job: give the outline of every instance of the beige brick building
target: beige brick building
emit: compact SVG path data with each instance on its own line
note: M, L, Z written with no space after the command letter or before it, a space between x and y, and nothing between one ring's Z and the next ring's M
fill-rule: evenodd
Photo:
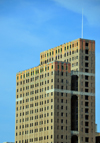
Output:
M16 116L15 143L32 143L30 142L37 143L95 143L95 40L78 39L73 41L56 47L43 52L40 55L40 65L36 67L20 72L16 74Z

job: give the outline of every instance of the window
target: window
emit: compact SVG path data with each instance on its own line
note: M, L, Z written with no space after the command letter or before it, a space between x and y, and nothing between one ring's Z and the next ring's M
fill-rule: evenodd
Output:
M89 142L89 138L87 137L85 137L85 142Z
M61 109L63 109L63 106L61 106ZM58 104L58 106L59 106L59 105Z
M78 59L78 56L76 56L76 59Z
M76 62L76 66L78 66L78 62Z
M63 135L61 135L61 139L63 139Z
M63 89L63 86L61 86L61 89Z
M64 57L66 57L66 53L65 52Z
M63 93L61 93L61 96L63 96Z
M86 100L88 100L88 96L86 94L85 99Z
M88 120L89 116L87 115L85 115L85 120Z
M88 87L88 82L85 82L85 87Z
M63 130L63 126L61 126L61 130Z
M61 69L64 70L64 66L62 64Z
M88 43L86 41L85 46L88 46Z
M89 109L86 108L85 111L85 113L89 113Z
M89 72L89 70L87 69L85 69L85 72Z
M59 119L57 119L57 123L59 123Z
M51 124L53 121L53 119L51 119Z
M59 116L59 112L57 112L57 116Z
M61 99L61 103L63 103L63 99Z
M53 89L53 85L51 85L51 89Z
M88 89L85 89L85 92L88 92Z
M89 78L89 76L85 76L85 80L88 80Z
M85 56L85 60L88 61L88 56Z
M89 54L87 53L89 52L87 48L85 51L85 54Z
M89 67L89 63L85 63L85 67Z
M61 72L61 76L63 76L63 72Z
M61 119L61 123L63 123L63 119Z
M49 90L49 86L48 85L47 90Z

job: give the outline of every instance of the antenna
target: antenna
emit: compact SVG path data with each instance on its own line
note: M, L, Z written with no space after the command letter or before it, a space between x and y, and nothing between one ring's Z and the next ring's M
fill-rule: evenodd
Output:
M82 40L83 38L83 7L82 9Z

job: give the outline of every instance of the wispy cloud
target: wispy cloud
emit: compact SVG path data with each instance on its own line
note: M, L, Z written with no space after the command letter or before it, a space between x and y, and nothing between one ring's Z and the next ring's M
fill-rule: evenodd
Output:
M46 5L43 9L41 6L41 3L38 4L38 8L37 5L37 3L33 1L25 1L21 0L23 1L18 2L16 6L16 0L12 5L13 8L11 8L11 5L5 12L5 7L6 3L5 6L2 1L2 8L0 14L0 37L2 40L1 44L4 45L3 44L5 40L7 44L8 43L9 46L11 46L10 44L16 43L17 45L21 42L27 44L31 46L41 46L41 43L46 43L45 38L43 40L43 33L41 37L41 32L44 27L45 29L44 25L47 21L48 22L54 17L53 12L53 7L52 10L50 6L46 7Z
M90 25L98 25L99 27L100 23L100 14L99 16L100 12L100 0L83 0L79 1L81 0L75 0L77 1L73 0L68 1L70 0L53 0L58 3L64 7L77 13L80 13L81 15L82 11L82 7L83 9L83 13Z

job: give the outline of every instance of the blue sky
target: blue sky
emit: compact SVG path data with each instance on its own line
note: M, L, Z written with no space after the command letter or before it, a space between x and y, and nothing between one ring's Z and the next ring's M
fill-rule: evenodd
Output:
M0 76L1 74L0 81L0 115L1 113L0 120L0 142L9 141L14 141L15 135L15 102L16 80L16 73L23 70L31 68L38 65L40 61L39 57L41 52L59 45L73 40L81 37L82 26L82 9L83 7L84 30L83 34L83 38L88 39L95 40L96 44L96 122L98 125L98 130L100 133L100 112L99 114L100 106L99 102L100 98L99 82L100 80L99 72L100 74L100 51L99 47L100 37L100 0L69 0L71 1L65 0L0 0Z

